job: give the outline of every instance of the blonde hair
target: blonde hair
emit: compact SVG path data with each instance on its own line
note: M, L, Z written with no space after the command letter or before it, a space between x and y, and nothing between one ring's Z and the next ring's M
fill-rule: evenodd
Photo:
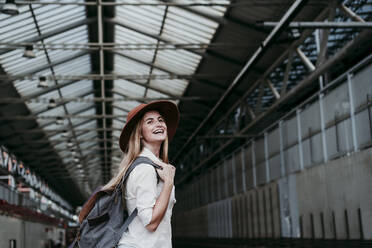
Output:
M143 117L137 123L130 136L129 142L127 147L127 151L124 156L119 166L119 171L107 184L103 186L102 190L111 190L115 188L119 184L126 172L129 167L132 163L139 155L142 150L143 146L140 139L141 135L141 131L143 122ZM163 162L169 163L168 158L168 134L166 138L162 143L159 154Z

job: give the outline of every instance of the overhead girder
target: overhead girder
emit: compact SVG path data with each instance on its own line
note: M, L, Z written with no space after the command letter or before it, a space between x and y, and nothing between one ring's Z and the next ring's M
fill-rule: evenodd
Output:
M235 26L235 28L240 29L247 29L256 31L259 34L263 37L269 33L271 31L264 28L258 26L252 23L248 23L240 20L236 20L230 17L224 16L218 16L203 12L199 11L188 6L176 6L189 12L203 17L207 19L215 22L219 24L220 26L231 25ZM163 2L167 3L171 3L171 1L169 0L160 0ZM233 5L235 3L229 3ZM231 6L226 6L229 7Z
M289 9L283 16L278 24L270 33L262 43L261 48L260 46L248 61L241 71L233 81L220 99L216 104L211 110L204 120L200 124L198 127L192 134L187 141L178 152L175 156L175 160L181 154L185 148L191 141L216 111L217 109L234 88L236 88L238 84L241 80L246 72L252 68L256 64L258 60L270 46L279 36L284 29L286 28L289 23L305 5L306 1L302 0L296 0Z
M115 18L105 18L104 21L110 23L112 23L125 28L139 33L143 35L168 44L175 45L174 43L167 39L158 35L150 34L144 31L139 30L131 27L123 23L119 20ZM242 63L232 58L229 58L225 56L218 54L209 52L203 53L196 51L192 49L185 48L184 50L197 55L203 58L210 58L222 60L222 61L231 63L233 65L238 66L242 66Z
M263 111L253 118L242 128L236 130L235 135L239 135L244 134L255 127L259 123L263 121L271 115L278 114L278 109L282 106L303 94L304 89L309 89L315 82L316 84L318 78L329 69L343 59L346 58L356 50L368 42L368 37L372 36L372 31L367 29L362 31L356 38L348 43L337 53L320 64L306 77L293 88L284 94L281 94L280 98L275 101L270 107ZM217 149L204 157L203 161L197 161L199 162L196 166L194 165L191 171L179 179L178 182L182 183L190 177L192 173L201 168L206 163L216 156L234 142L237 139L228 139L227 141L219 145ZM260 78L246 93L240 100L227 111L227 115L222 118L221 121L226 119L229 113L236 109L240 101L244 101L252 91L252 90L260 86L262 82ZM283 60L283 58L279 58L274 64L276 64ZM265 74L269 74L271 70L267 70ZM214 130L213 126L210 130Z

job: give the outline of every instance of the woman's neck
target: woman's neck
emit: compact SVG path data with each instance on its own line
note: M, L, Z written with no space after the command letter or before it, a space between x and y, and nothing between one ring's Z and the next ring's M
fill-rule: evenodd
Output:
M159 158L159 153L161 145L161 143L159 144L152 144L144 142L144 147L145 147L151 151L155 156Z

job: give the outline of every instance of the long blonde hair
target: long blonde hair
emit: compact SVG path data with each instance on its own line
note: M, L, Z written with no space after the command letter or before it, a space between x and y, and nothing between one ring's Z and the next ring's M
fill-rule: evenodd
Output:
M125 174L127 170L134 160L138 157L142 150L143 146L140 139L141 135L141 130L143 122L143 117L137 123L133 131L130 136L127 151L124 156L119 166L119 170L117 174L101 189L106 190L111 190L115 188L120 182ZM168 158L168 134L166 138L162 143L159 154L163 162L169 163Z

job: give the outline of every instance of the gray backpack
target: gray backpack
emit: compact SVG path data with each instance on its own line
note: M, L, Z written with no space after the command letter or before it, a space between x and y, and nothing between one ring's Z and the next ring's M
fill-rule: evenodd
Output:
M122 235L126 230L131 222L137 216L137 209L134 210L129 216L125 205L125 200L123 196L123 191L126 180L133 169L138 165L142 163L154 166L156 169L161 167L154 163L149 159L141 156L136 158L127 171L121 182L112 191L104 191L99 189L95 191L84 205L79 215L80 226L77 235L75 239L69 248L75 248L77 243L79 248L101 248L116 247Z

